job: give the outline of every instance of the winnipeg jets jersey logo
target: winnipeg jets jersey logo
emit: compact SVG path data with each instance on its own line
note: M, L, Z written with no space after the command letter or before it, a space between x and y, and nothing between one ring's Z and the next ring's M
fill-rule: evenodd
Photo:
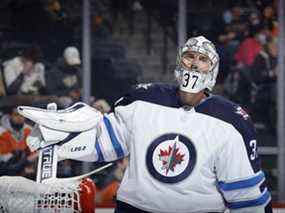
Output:
M179 153L179 148L177 148L178 136L175 139L174 144L173 146L169 145L167 150L160 150L159 159L160 160L162 161L162 166L161 170L165 171L165 175L167 175L170 169L173 173L177 164L181 164L184 161L183 158L186 155L184 154Z
M173 133L169 133L161 136L155 139L150 145L147 150L146 163L148 170L153 177L158 180L165 183L176 183L183 180L189 176L194 168L196 163L196 151L194 146L190 139L182 135Z

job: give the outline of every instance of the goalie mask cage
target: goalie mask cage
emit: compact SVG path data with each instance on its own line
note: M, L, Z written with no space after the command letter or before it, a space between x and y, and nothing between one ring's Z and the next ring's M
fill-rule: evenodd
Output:
M48 213L70 213L72 212L95 213L95 196L96 190L94 182L88 178L81 180L64 181L56 180L48 184L38 183L22 177L11 177L5 176L0 178L0 213L31 213L35 212Z

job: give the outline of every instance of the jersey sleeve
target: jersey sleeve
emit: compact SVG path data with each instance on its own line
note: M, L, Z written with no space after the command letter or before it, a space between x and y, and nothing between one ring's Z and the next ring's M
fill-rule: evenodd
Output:
M129 154L128 143L130 142L131 132L130 128L128 127L132 125L132 120L133 116L132 116L135 110L135 103L125 106L117 106L113 112L109 114L105 114L99 126L98 131L98 135L95 146L98 157L98 161L111 161L119 159L124 157Z
M271 197L265 184L265 173L260 169L259 158L257 152L257 140L252 140L247 143L237 131L233 130L229 135L227 140L223 147L219 150L219 154L215 166L219 189L223 195L227 206L233 213L262 212L272 212L271 207Z

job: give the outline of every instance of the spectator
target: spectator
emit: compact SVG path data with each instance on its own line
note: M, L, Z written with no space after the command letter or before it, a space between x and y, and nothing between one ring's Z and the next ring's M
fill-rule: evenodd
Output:
M218 22L215 31L216 31L218 44L217 48L221 58L220 71L221 75L219 76L218 81L222 82L226 79L228 75L232 65L234 62L233 58L236 51L241 42L246 35L247 29L247 24L245 19L243 15L243 10L239 5L235 5L224 12L223 15L222 23Z
M128 164L128 158L126 157L122 159L117 161L116 161L114 169L111 171L105 179L102 187L98 189L96 196L96 203L100 204L105 205L115 204L116 198L116 194L123 177L125 171Z
M56 95L60 98L60 102L65 106L67 106L74 102L79 100L81 96L81 73L82 73L80 65L81 65L80 55L78 49L72 46L68 46L64 51L63 58L60 59L56 65L54 65L52 69L48 72L46 76L47 82L47 92L52 95Z
M258 29L251 29L251 32L249 37L248 37L244 40L242 42L239 46L237 51L234 57L237 63L238 67L241 67L248 66L252 65L254 61L256 56L258 55L262 48L262 45L266 43L266 39L267 34L265 29L261 27L256 28Z
M47 2L46 9L48 12L51 18L56 21L64 19L66 16L66 15L62 8L61 3L57 0L50 0Z
M260 18L256 12L252 12L252 14L251 12L248 19L249 23L249 27L252 28L260 26L261 22Z
M273 7L269 5L265 7L263 11L263 23L262 21L263 26L269 30L271 36L276 37L278 36L278 27L276 13L273 8Z
M95 101L92 105L93 107L104 114L105 113L109 113L111 110L111 108L107 101L104 99L99 99Z
M266 25L271 25L273 21L274 22L277 19L276 16L275 12L272 6L270 5L269 5L265 7L263 11L263 23L266 27Z
M246 30L246 23L243 16L243 11L241 7L236 5L237 6L233 6L230 10L226 11L225 12L223 17L224 25L224 29L222 33L218 36L218 39L220 43L234 43L230 45L236 46L236 43L241 41L244 37L244 33Z
M253 114L256 118L255 120L264 124L267 128L273 132L276 130L276 90L277 68L277 42L273 40L268 43L262 51L257 56L251 68L252 79L257 86L257 90L254 94L253 99L253 104L252 108Z
M39 62L40 53L40 49L37 47L31 47L24 50L23 54L7 61L3 62L4 70L4 77L8 95L25 94L29 94L36 95L44 93L45 82L44 73L45 68L43 64Z
M29 152L25 141L31 130L30 126L25 123L24 117L19 114L15 107L7 114L3 115L1 120L0 133L0 171L1 171L0 175L19 175L23 170L27 161L26 157Z
M277 73L276 71L277 67L277 45L275 41L271 41L264 46L266 47L262 50L260 52L255 59L252 65L251 69L252 77L255 83L260 84L267 83L271 83L276 81Z
M92 27L94 34L95 37L100 38L106 38L110 36L112 31L112 27L108 20L104 17L100 15L95 15L92 19Z

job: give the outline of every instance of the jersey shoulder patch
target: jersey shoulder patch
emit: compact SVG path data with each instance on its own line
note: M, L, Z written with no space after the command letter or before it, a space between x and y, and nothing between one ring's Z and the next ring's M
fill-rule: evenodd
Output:
M235 103L228 100L223 97L215 95L208 98L203 102L195 108L196 112L202 113L218 119L228 123L235 127L236 130L244 137L245 141L249 140L256 139L256 134L254 126L252 121L249 115L248 114L242 107Z
M139 84L134 87L131 91L119 99L115 102L114 107L121 106L125 106L139 100L160 105L172 107L179 107L179 100L176 94L178 88L174 85L158 83L148 83L146 84Z
M209 97L196 107L195 108L196 111L202 113L206 114L219 119L227 122L233 124L234 120L238 120L240 122L251 122L250 116L249 115L242 107L235 103L221 96L215 95L213 95Z

